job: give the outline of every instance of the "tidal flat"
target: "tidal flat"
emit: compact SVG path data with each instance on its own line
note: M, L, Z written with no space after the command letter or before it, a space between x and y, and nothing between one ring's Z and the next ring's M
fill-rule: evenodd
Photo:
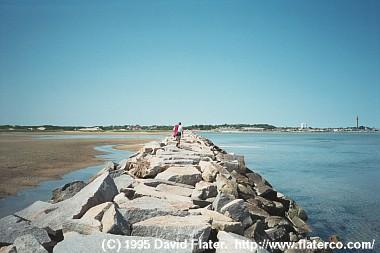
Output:
M65 174L79 169L104 163L103 159L94 157L103 153L94 149L94 147L106 145L115 145L115 148L128 150L133 152L139 150L144 144L153 140L160 139L163 133L116 133L110 132L92 133L54 132L52 133L0 133L0 198L16 195L21 190L33 188L37 186L40 182L51 180L56 180ZM94 135L101 137L94 138ZM144 134L144 138L140 137Z

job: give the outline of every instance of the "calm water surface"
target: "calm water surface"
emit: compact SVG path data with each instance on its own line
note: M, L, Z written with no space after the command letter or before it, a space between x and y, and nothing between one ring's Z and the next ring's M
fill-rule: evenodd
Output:
M337 234L344 242L353 241L371 241L375 239L375 248L379 253L380 227L380 185L380 133L374 133L274 133L199 133L227 151L244 155L247 167L259 173L271 183L274 188L296 200L307 212L309 219L308 223L313 227L313 235L320 235L325 241L330 235ZM351 252L376 252L367 250Z

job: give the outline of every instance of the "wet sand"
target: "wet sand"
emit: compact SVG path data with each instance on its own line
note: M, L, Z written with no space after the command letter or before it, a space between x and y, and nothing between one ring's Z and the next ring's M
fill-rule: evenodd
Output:
M116 145L115 148L133 151L137 151L146 143L157 139L154 135L168 135L165 133L144 133L140 132L134 133L89 133L55 132L53 133L43 133L49 135L63 134L92 135L128 135L152 135L152 139L130 138L92 138L48 139L42 139L36 138L39 133L20 134L16 133L9 134L0 133L0 198L12 195L16 195L20 190L32 188L36 187L40 182L48 180L57 180L63 175L72 171L90 166L102 164L105 161L94 157L102 153L93 149L95 146L110 145Z

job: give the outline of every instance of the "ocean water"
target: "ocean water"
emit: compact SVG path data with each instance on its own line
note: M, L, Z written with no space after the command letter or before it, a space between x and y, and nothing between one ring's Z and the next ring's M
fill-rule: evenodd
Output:
M212 133L200 132L199 134L211 140L214 144L223 148L229 153L233 152L245 156L246 167L259 173L272 184L275 189L293 199L305 209L309 217L308 224L314 229L310 236L319 236L326 240L331 235L338 235L343 242L365 242L375 240L375 250L337 250L333 252L380 252L380 133Z

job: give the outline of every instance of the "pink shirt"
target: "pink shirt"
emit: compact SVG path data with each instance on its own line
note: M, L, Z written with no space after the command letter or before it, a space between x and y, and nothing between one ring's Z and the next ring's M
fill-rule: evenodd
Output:
M178 132L179 125L175 125L174 130L173 128L174 131L173 136L176 136Z

